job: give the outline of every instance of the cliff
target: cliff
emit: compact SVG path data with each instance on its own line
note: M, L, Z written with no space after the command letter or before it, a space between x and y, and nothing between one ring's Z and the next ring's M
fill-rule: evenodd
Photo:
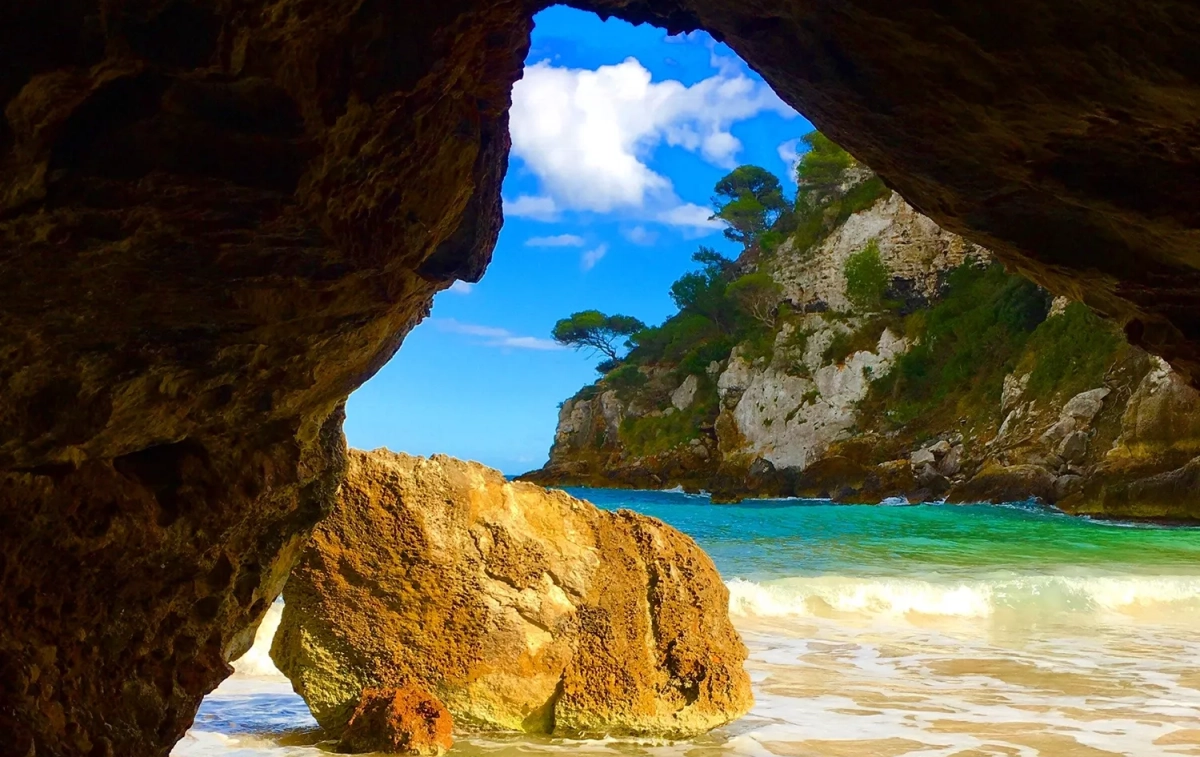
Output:
M1099 516L1179 520L1200 519L1194 493L1200 472L1200 396L1163 361L1129 345L1118 330L1079 304L1056 298L995 263L989 252L939 227L896 195L852 176L824 215L835 219L819 234L802 225L771 250L756 246L743 255L727 278L769 275L778 315L724 340L716 330L679 345L682 324L697 316L684 310L636 346L622 366L563 403L549 463L525 478L547 484L707 490L725 502L751 496L809 496L872 504L891 497L962 502L1040 499L1074 512ZM880 282L877 297L862 294L873 269ZM672 340L666 350L653 349L664 333Z

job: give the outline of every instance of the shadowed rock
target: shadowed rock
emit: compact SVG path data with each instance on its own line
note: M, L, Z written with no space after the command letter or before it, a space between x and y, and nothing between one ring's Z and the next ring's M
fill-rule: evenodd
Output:
M419 681L445 703L460 726L574 736L626 734L684 737L701 733L744 714L752 704L748 675L741 669L747 652L728 618L728 593L711 562L690 538L656 520L626 511L609 513L559 491L508 481L496 470L442 456L424 459L379 450L368 453L351 450L348 474L335 510L317 529L284 590L285 607L271 655L322 725L336 733L348 722L364 689L387 688L408 680Z

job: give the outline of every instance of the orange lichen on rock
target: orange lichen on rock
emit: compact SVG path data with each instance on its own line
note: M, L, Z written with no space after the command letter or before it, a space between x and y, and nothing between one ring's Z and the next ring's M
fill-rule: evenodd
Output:
M453 725L451 714L441 702L418 685L412 683L396 688L363 690L360 702L342 734L338 746L338 752L349 753L379 752L418 755L442 755L453 745L452 731Z

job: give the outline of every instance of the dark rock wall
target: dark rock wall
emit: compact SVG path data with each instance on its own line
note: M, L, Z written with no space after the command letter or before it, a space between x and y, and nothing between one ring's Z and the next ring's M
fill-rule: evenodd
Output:
M432 0L13 0L0 4L0 244L0 590L6 614L0 633L0 728L18 754L165 754L186 726L203 692L216 685L290 560L289 548L320 514L341 463L334 407L390 357L439 287L483 273L500 223L499 192L506 161L509 94L527 49L533 3ZM1031 275L1126 322L1128 333L1194 377L1200 374L1200 168L1199 10L1183 0L974 1L946 0L592 0L578 5L680 30L703 26L730 43L792 103L940 223L981 243Z
M310 530L330 505L344 466L340 402L392 356L437 289L483 274L500 224L500 181L507 163L509 90L522 65L531 22L518 3L410 3L84 2L5 3L0 13L0 387L0 726L6 755L164 755L188 727L201 697L228 675L227 660L244 649Z

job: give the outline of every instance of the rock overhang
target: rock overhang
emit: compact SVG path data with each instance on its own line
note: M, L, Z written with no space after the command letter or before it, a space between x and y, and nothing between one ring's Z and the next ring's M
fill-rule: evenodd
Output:
M9 675L0 691L0 724L46 753L167 753L204 693L225 675L224 651L237 647L327 501L345 457L334 440L338 403L388 360L441 287L483 274L501 221L499 192L508 157L507 108L528 48L532 16L544 3L466 0L316 3L87 0L7 5L0 16L0 382L0 502L3 593L12 623L0 640L16 671L38 666L40 681ZM1200 9L1183 0L1083 0L1079 3L831 0L590 0L572 5L677 32L703 28L731 46L789 102L936 222L986 247L1027 275L1126 324L1126 334L1196 381L1200 374L1200 118ZM62 707L63 718L24 718L51 704ZM117 624L99 606L126 612ZM58 647L59 663L36 651Z

